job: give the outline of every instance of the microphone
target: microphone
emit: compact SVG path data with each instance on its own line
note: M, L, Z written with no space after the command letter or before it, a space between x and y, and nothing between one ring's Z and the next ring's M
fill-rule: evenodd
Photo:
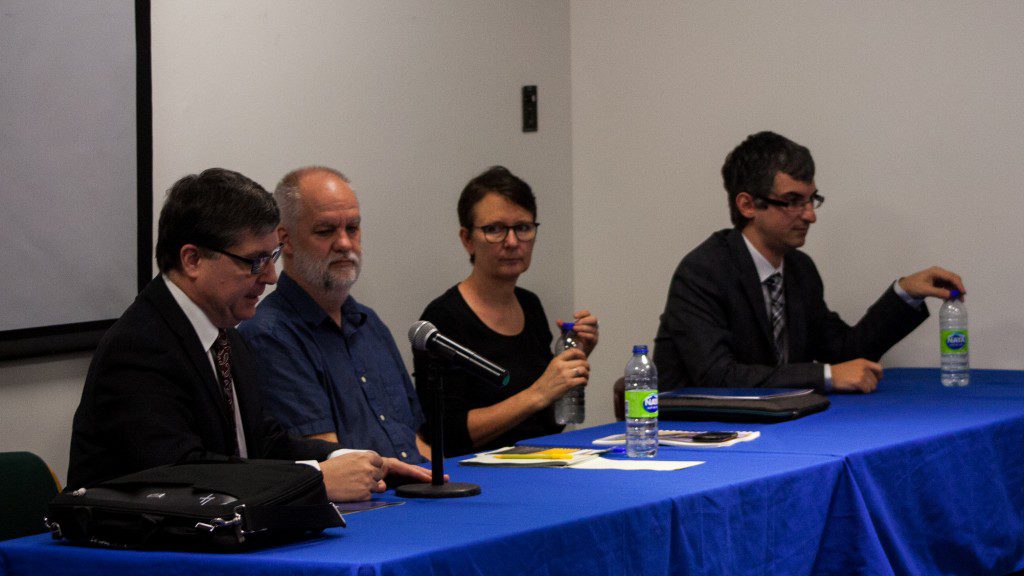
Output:
M509 372L505 369L446 337L439 332L433 324L427 321L417 321L409 329L409 340L415 350L426 351L446 359L484 380L499 383L503 386L507 385L509 378Z

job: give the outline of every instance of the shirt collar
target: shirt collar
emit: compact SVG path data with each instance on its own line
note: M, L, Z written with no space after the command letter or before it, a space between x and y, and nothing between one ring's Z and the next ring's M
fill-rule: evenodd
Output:
M319 325L325 322L333 323L329 316L303 288L285 272L281 272L275 292L280 293L294 308L302 319L308 323L315 325ZM347 328L359 328L365 323L367 315L350 294L342 304L341 311L344 320L343 325Z
M341 311L345 321L345 325L355 328L361 327L366 321L367 315L360 304L350 295L342 304Z
M762 283L771 276L777 273L782 274L784 267L784 259L778 268L774 267L756 248L745 235L740 233L752 258L759 277L759 282Z
M173 282L167 275L163 273L162 277L170 293L184 313L195 331L204 350L209 351L219 334L219 330L196 303L187 296L184 291Z

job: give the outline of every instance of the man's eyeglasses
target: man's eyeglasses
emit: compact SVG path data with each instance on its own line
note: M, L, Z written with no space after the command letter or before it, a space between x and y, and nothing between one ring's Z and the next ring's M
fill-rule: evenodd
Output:
M762 196L757 198L767 204L777 206L792 212L801 212L805 210L807 205L811 204L814 209L820 208L824 202L825 198L819 194L815 193L807 198L795 198L787 200L781 200Z
M260 256L256 258L249 258L237 255L224 250L212 248L206 248L212 251L222 254L250 266L250 273L253 275L260 275L268 263L272 264L279 260L284 244L280 242L277 247L268 255Z
M473 226L470 228L479 228L483 233L486 240L491 243L500 243L505 241L510 230L514 233L516 239L522 242L526 242L534 240L536 236L539 223L534 222L530 223L521 223L510 226L500 223L492 224L481 226Z

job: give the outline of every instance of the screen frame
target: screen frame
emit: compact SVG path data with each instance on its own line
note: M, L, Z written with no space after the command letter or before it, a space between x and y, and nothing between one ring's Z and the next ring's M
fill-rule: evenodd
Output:
M152 102L151 37L150 0L135 0L136 82L136 102L137 198L137 287L139 291L150 281L152 274L152 245L153 205ZM103 320L0 331L0 360L9 360L91 350L95 349L107 329L115 323L116 319Z

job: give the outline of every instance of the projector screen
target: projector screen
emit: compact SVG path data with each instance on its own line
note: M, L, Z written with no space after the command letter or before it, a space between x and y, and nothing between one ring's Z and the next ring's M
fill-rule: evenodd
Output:
M104 331L132 301L150 272L152 211L149 43L149 2L129 0L70 2L51 0L0 0L0 111L0 193L4 199L0 217L0 247L0 359L87 349L95 344Z

